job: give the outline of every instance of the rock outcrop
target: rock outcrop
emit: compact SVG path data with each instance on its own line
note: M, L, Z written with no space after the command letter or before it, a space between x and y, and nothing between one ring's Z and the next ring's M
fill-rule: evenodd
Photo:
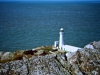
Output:
M77 51L78 52L68 53L66 54L68 62L67 65L69 63L71 65L70 69L71 67L70 71L71 69L72 74L81 75L100 75L100 41L98 42L92 42L93 48L93 49L85 47L84 48ZM90 45L89 43L88 45Z
M9 52L0 52L0 60L5 60L5 61L5 62L1 62L0 65L0 75L100 75L100 41L98 42L93 42L87 45L90 45L91 45L91 49L90 47L86 45L85 47L75 52L70 53L69 51L69 53L65 52L60 53L60 52L56 50L56 51L51 50L51 47L47 47L37 48L34 50L19 51L13 52L15 53ZM10 61L6 61L6 60L8 60Z

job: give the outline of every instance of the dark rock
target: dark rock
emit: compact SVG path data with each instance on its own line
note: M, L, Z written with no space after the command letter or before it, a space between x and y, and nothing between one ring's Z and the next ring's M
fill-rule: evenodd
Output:
M44 51L41 55L40 53L40 56L44 56L48 54Z
M28 50L23 53L26 55L30 54L33 55L33 51L32 50Z

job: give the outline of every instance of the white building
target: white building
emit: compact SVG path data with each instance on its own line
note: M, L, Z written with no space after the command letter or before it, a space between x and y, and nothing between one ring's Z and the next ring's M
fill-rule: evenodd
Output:
M63 36L64 30L65 29L61 28L59 33L60 35L59 40L59 44L58 46L58 41L55 41L54 46L57 47L57 45L60 50L64 50L70 52L74 52L78 50L78 49L82 49L81 48L73 46L68 45L64 45L64 37Z
M64 45L64 41L63 36L64 31L63 28L61 28L59 34L60 34L59 41L59 48L62 49Z

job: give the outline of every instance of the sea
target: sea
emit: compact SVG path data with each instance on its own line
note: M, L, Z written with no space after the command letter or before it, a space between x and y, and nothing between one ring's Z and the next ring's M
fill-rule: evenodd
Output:
M60 28L63 28L64 30L64 43L68 45L71 45L83 48L86 45L91 42L100 40L100 2L47 2L23 2L25 1L21 2L21 1L19 2L0 2L0 51L11 52L18 50L28 50L41 46L50 46L54 45L54 41L59 41L59 34Z

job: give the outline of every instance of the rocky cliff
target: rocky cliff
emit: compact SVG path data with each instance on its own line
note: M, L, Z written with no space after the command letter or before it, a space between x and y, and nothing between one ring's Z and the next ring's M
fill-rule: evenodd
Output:
M43 47L37 48L33 50L29 50L23 51L24 50L13 52L0 52L0 75L100 75L100 41L98 42L93 42L87 45L83 48L79 50L76 52L69 53L65 52L62 52L56 49L52 49L52 47Z

